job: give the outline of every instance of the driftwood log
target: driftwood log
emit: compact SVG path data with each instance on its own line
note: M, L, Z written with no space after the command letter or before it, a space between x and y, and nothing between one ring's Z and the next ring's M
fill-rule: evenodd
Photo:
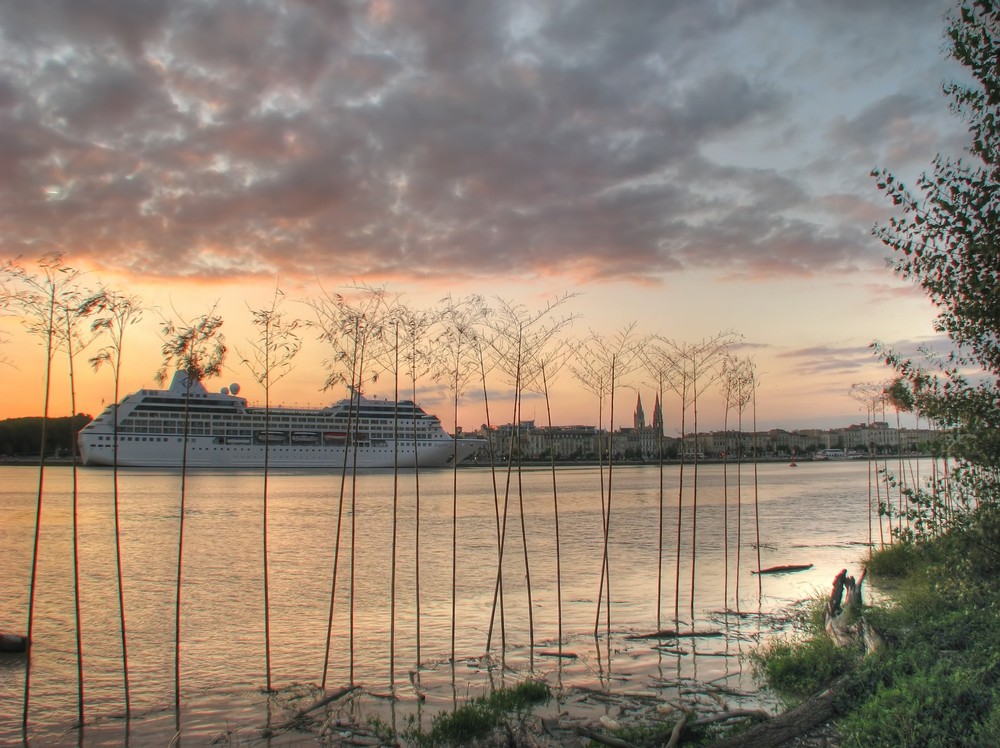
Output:
M712 748L770 748L781 745L822 725L837 716L837 699L846 682L842 677L820 693L806 700L795 708L755 725L743 733L714 743ZM862 615L862 588L865 572L856 580L844 569L835 577L832 590L826 604L824 627L827 634L839 647L860 645L866 655L882 645L882 639Z
M865 655L874 651L884 644L881 637L862 616L862 584L866 573L866 569L857 580L847 574L845 568L835 577L832 591L827 603L824 621L824 628L827 634L838 646L845 647L860 644Z
M824 691L808 699L796 707L763 722L758 723L742 733L712 744L712 748L770 748L781 745L818 727L836 716L836 700L843 683L838 681Z
M808 563L810 564L795 564L774 566L758 570L751 570L751 574L757 574L761 575L772 574L777 574L795 572L807 570L812 568L814 564Z

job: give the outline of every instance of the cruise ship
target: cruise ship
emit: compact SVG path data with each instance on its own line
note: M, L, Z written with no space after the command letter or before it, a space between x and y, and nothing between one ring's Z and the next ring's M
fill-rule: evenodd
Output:
M192 382L187 401L188 435L186 463L189 467L224 468L258 468L264 465L266 450L269 468L341 468L445 467L464 460L485 444L485 439L452 438L437 419L410 401L376 400L358 396L321 409L275 407L269 408L249 407L236 384L210 394L201 382ZM181 467L184 454L186 372L176 372L168 390L143 389L124 397L117 405L118 465L130 467ZM84 465L114 466L115 406L111 405L79 432L80 455Z

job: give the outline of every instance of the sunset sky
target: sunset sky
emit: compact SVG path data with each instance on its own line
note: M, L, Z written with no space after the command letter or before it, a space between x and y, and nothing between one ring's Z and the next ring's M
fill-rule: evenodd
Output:
M951 114L940 86L964 75L944 54L944 18L953 3L936 0L797 2L793 0L634 1L579 0L6 0L0 6L0 255L31 269L41 253L61 251L90 287L101 283L141 297L148 309L125 357L124 391L151 385L160 361L160 316L193 318L217 303L230 349L245 348L250 316L281 285L288 315L310 317L306 301L354 282L383 286L415 307L476 293L536 309L571 291L564 313L578 315L567 335L612 334L634 321L639 332L693 342L734 328L759 369L758 426L826 427L864 421L864 410L847 395L851 384L890 376L868 348L874 339L908 350L935 342L930 302L886 268L887 250L870 235L891 213L868 173L885 166L910 183L939 154L961 156L968 138L963 123ZM13 317L0 318L0 418L42 413L44 352ZM321 391L325 350L308 332L295 371L275 387L273 399L288 404L325 404L345 394ZM597 404L564 372L553 389L553 419L558 423L597 423ZM112 399L112 375L87 368L84 353L78 366L76 410L95 414ZM637 374L620 396L615 423L630 422L637 387L649 415L654 389ZM427 381L417 399L451 427L446 386ZM262 394L232 354L220 385L238 381L253 402ZM69 413L65 365L57 361L51 414ZM485 421L479 397L464 399L459 424L471 429ZM702 426L721 428L720 411L707 406ZM544 405L533 399L522 414L544 422ZM385 379L367 394L392 396ZM500 400L493 422L511 420ZM668 403L668 434L678 429Z

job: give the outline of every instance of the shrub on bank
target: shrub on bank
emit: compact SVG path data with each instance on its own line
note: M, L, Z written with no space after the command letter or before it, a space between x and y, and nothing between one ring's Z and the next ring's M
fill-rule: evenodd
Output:
M551 697L551 691L548 685L538 680L527 680L513 687L498 689L486 696L475 698L458 707L453 712L443 712L433 717L431 729L426 732L416 727L403 732L402 738L416 746L466 745L486 739L497 731L502 729L511 740L516 729L523 724L534 707L546 703Z
M811 696L820 691L849 670L858 655L857 650L840 648L819 631L803 641L776 640L763 649L749 655L756 671L777 693L790 702L796 702Z

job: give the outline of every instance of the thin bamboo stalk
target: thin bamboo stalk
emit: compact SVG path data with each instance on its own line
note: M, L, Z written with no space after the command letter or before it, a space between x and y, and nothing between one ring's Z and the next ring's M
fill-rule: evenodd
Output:
M659 423L657 429L658 490L658 541L656 618L658 631L662 628L661 618L662 610L663 578L663 562L665 523L664 460L664 429L663 424ZM658 402L661 413L664 393L662 372L658 371ZM654 413L654 422L656 417Z
M677 522L675 568L674 607L674 619L676 624L680 620L679 611L682 537L683 499L684 473L686 453L686 420L687 398L687 378L686 373L682 373L681 394L681 423L679 472L677 502Z
M84 668L81 605L80 567L79 540L79 496L76 434L74 429L71 441L72 516L74 597L74 610L77 668L78 721L82 728L85 723ZM75 363L73 313L68 307L64 307L65 321L65 340L67 348L68 370L70 387L71 419L75 418L76 410L75 385Z
M395 320L394 325L393 368L394 386L393 441L394 445L393 466L392 515L390 571L390 605L389 624L390 628L389 645L389 678L390 690L395 692L396 619L398 522L399 502L399 337L399 321ZM416 442L416 433L413 440Z
M326 633L326 640L321 682L321 688L325 690L328 676L335 605L344 507L346 492L346 487L348 460L348 443L345 441L339 494L333 565L331 577L331 588ZM355 330L353 346L354 354L351 359L351 369L350 374L352 384L350 402L348 409L347 430L348 438L355 428L354 417L354 389L353 384L357 379L358 324L355 320L354 326Z
M22 710L22 730L23 738L27 743L27 734L30 699L32 652L31 642L33 637L34 611L37 582L37 571L40 547L40 536L44 490L47 426L49 415L55 310L56 286L50 282L48 286L47 313L48 324L45 328L46 365L44 379L44 400L42 426L40 437L40 451L31 570L30 574L26 634L29 644L25 654L25 675Z
M501 629L501 651L506 652L506 633L503 600L502 568L503 546L503 529L501 525L501 515L496 475L495 453L493 439L493 431L490 414L485 361L481 345L476 347L480 365L481 381L483 393L487 431L487 444L493 493L497 539L498 573L494 591L493 610L499 605ZM495 617L491 614L485 651L489 652L491 648Z
M559 511L555 453L552 431L553 427L548 383L544 363L541 367L541 372L549 431L549 444L552 488L555 543L556 582L557 604L557 629L558 651L561 656L563 649L563 616L562 593L562 578L560 540Z
M121 517L119 483L119 441L118 406L120 395L121 367L124 349L125 328L139 321L142 310L136 297L122 296L106 289L102 289L97 293L84 301L80 308L82 314L99 314L90 327L93 332L106 331L112 340L89 361L96 372L105 362L112 365L114 387L112 411L113 415L112 434L112 471L115 549L115 567L119 630L122 655L122 676L127 738L131 708L128 647L122 566L121 539Z
M359 440L356 436L353 440L353 461L351 483L350 559L349 596L349 656L348 683L353 686L355 682L355 654L356 578L357 536L357 486L358 444ZM368 337L366 333L362 338L360 349L360 360L358 369L359 377L356 397L357 401L357 413L356 420L360 422L360 400L362 395L360 384L361 376L364 371L366 348Z
M760 516L759 499L758 464L757 421L757 380L751 364L752 410L752 433L754 498L755 526L755 537L757 569L762 569L761 560ZM762 575L757 573L758 587L758 601L762 600Z
M175 721L178 733L180 729L180 690L181 686L180 667L181 617L183 553L184 544L187 462L188 448L190 432L190 400L191 374L189 370L186 381L184 412L184 429L183 433L179 513L178 523L177 566L175 600L174 674L174 705Z

